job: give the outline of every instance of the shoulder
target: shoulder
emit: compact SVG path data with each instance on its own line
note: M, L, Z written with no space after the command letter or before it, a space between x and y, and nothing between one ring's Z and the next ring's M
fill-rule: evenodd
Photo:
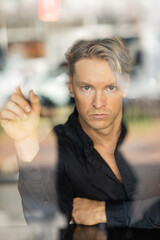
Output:
M72 168L73 165L78 164L78 163L84 154L84 151L83 144L76 129L76 128L69 126L59 125L54 128L57 137L57 141L58 159L58 165L62 167L63 168Z
M76 116L75 115L74 111L69 117L66 123L62 124L56 125L53 130L57 137L58 148L60 152L64 151L66 152L72 149L73 148L75 148L80 145L81 141L80 142L81 129L79 130L80 127Z

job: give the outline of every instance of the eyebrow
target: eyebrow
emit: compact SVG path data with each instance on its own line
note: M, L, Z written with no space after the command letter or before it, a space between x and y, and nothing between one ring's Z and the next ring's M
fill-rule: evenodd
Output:
M78 81L77 80L77 84L80 85L90 85L88 82Z
M81 81L77 81L77 84L80 85L88 85L92 86L93 85L88 82ZM106 86L113 85L117 85L117 82L115 81L113 82L111 82L106 85Z

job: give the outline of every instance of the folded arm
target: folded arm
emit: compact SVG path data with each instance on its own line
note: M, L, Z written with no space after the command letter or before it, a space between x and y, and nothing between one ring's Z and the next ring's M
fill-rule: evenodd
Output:
M93 225L104 222L107 222L108 226L113 227L125 227L148 228L160 228L160 217L159 213L160 209L160 197L155 197L143 200L127 201L110 201L104 202L92 200L81 198L75 198L73 202L73 208L72 215L74 219L77 224L88 225Z

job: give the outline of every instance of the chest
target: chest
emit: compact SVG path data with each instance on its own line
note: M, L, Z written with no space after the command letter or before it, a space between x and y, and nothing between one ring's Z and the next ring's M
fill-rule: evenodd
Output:
M115 160L114 153L110 153L105 150L106 149L100 148L96 148L97 151L103 159L108 165L112 171L113 173L120 182L123 183L121 175L116 162Z
M100 155L98 151L93 148L88 147L84 152L84 148L78 148L75 146L72 151L67 148L64 161L65 161L67 168L65 168L66 173L67 177L71 183L74 195L74 197L79 197L98 200L107 200L111 199L116 200L126 200L127 196L125 188L123 184L120 184L121 178L117 165L114 159L107 163L108 157L105 158L105 160L103 159L104 155L102 154Z

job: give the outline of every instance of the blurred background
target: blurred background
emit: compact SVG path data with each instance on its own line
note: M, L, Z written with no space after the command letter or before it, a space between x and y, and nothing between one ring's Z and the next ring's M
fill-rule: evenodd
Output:
M0 110L4 107L14 90L20 85L24 94L28 99L28 93L31 88L39 95L42 107L41 120L41 134L43 135L46 129L51 128L59 122L63 123L67 118L73 107L73 100L70 98L66 83L67 81L67 66L64 55L67 50L75 40L82 39L103 38L113 36L117 36L124 40L131 52L132 62L131 81L125 109L125 118L128 124L129 132L125 143L122 149L129 160L137 164L158 164L160 155L160 84L160 0L154 0L84 0L1 0L0 9ZM5 134L0 127L0 226L1 236L9 236L8 229L4 227L10 226L12 239L14 239L15 226L25 226L25 222L23 218L20 199L17 189L18 172L13 143ZM19 229L19 239L32 239L27 231ZM48 142L44 140L44 144L48 144ZM10 239L4 237L1 239Z

